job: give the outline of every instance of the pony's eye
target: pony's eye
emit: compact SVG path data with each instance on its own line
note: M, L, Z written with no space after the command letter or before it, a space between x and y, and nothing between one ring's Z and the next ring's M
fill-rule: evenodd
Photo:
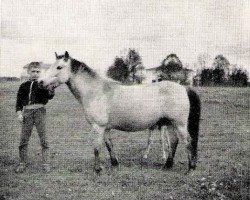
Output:
M60 70L62 69L62 66L58 66L57 69Z

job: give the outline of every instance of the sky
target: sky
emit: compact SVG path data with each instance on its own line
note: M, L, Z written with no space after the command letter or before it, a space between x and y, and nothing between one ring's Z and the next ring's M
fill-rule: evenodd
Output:
M190 68L194 68L198 55L203 54L208 55L210 63L217 54L223 54L231 64L237 64L250 71L250 1L246 0L145 0L59 0L1 0L1 43L0 76L20 76L23 66L32 61L41 61L45 63L53 63L55 59L54 51L61 55L67 50L71 57L83 62L103 75L109 66L113 63L115 56L125 55L130 47L138 51L146 68L157 67L169 53L176 53L184 64L189 64Z

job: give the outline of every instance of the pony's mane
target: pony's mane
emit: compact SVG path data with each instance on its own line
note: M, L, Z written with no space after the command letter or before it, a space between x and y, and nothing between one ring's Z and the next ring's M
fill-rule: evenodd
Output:
M70 57L69 58L65 58L65 55L59 55L58 54L57 59L70 59L71 61L71 72L74 74L79 73L77 72L85 73L89 74L93 78L97 76L96 72L89 67L84 63Z
M64 58L64 55L59 55L58 54L57 59L61 59Z
M75 74L80 72L81 73L86 73L92 77L93 77L93 78L97 76L96 72L89 67L84 63L76 60L77 59L71 59L71 72Z

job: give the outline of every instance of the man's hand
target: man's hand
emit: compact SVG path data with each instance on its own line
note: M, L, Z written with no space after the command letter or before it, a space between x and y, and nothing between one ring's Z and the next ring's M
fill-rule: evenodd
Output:
M22 123L23 121L23 116L22 111L17 111L17 113L18 117L17 117L19 122Z
M49 87L47 88L49 92L50 95L54 95L55 94L55 90L56 86L54 85L49 85L51 86L47 86Z

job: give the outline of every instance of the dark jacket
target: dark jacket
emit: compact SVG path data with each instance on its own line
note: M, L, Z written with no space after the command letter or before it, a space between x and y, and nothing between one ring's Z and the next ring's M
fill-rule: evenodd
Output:
M49 90L38 87L38 82L36 81L30 81L30 80L21 84L18 91L16 105L16 111L22 111L24 106L32 104L47 104L48 100L52 99L54 96L54 92L49 91ZM32 83L32 88L31 86Z

